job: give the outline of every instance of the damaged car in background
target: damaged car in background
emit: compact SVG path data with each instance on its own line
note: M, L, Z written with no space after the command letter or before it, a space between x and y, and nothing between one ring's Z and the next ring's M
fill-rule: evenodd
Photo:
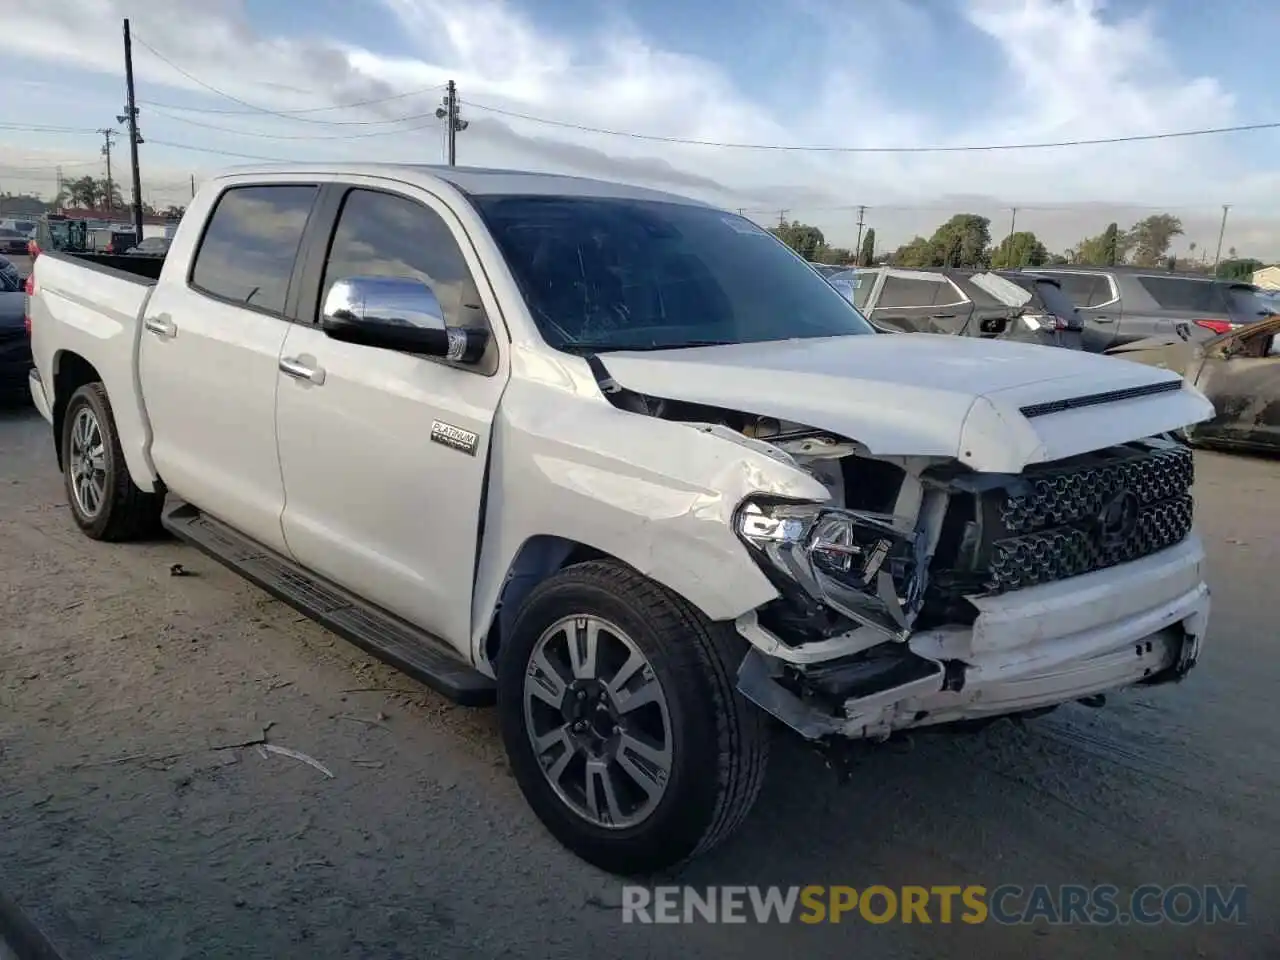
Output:
M1111 350L1108 355L1180 373L1214 405L1213 418L1184 428L1180 435L1194 445L1269 452L1280 451L1280 314L1233 330L1201 343L1186 335L1145 339Z
M815 743L884 738L899 730L1036 712L1125 688L1180 680L1200 658L1209 611L1203 549L1193 525L1191 452L1169 434L1213 415L1207 400L1174 372L1031 344L911 333L884 336L799 256L747 218L677 196L574 177L396 164L312 165L243 170L205 182L162 259L121 257L110 265L58 252L40 255L31 285L32 399L52 428L73 522L91 539L124 541L160 524L321 623L465 705L496 704L511 769L532 810L558 840L595 865L627 875L657 871L711 850L739 827L760 791L774 721Z

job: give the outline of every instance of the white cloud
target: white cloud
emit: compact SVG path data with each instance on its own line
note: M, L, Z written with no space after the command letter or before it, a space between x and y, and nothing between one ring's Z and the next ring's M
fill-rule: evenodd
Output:
M964 196L965 208L992 216L996 234L1006 228L1009 206L1020 206L1019 223L1061 248L1117 219L1123 225L1163 205L1184 218L1189 239L1213 247L1220 202L1236 203L1228 242L1270 257L1280 254L1280 222L1271 226L1262 207L1274 195L1275 175L1250 174L1238 158L1241 140L1189 139L1057 150L978 153L860 154L747 151L620 138L530 122L479 109L481 104L586 126L709 141L874 146L1024 142L1167 132L1237 122L1235 97L1214 78L1189 75L1164 47L1148 17L1120 18L1090 0L962 0L975 35L964 49L975 75L998 78L998 95L976 116L953 117L942 131L928 119L937 104L903 103L894 62L895 45L923 41L937 25L926 4L887 0L876 16L855 18L828 0L793 0L775 13L855 27L865 56L829 38L795 54L809 81L781 116L738 87L724 66L660 48L619 15L603 17L591 33L557 37L505 0L379 0L400 38L412 44L417 57L393 56L332 41L265 36L255 30L237 1L9 0L0 50L111 73L119 71L119 18L129 14L139 35L187 72L245 101L283 111L367 99L456 78L471 126L459 139L463 163L555 169L625 179L699 195L728 206L784 208L850 243L856 204L866 204L883 241L896 243L937 223ZM325 136L324 142L221 134L151 113L147 130L151 137L264 156L385 156L436 160L437 132L343 142L332 137L380 128L334 127L261 117L186 114L197 122L284 137ZM208 92L145 53L138 53L139 82L154 101ZM435 109L429 96L324 117L376 119ZM733 57L733 27L726 20L724 59Z

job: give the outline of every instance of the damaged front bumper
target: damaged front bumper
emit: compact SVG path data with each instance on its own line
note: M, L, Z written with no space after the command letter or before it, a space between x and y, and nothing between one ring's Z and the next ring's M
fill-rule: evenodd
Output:
M979 613L972 625L898 634L888 639L883 626L864 623L845 636L793 647L763 626L753 611L737 620L737 630L752 646L739 670L738 685L743 695L806 737L884 738L896 730L1035 711L1125 687L1179 680L1199 659L1210 610L1209 591L1203 576L1204 551L1199 537L1193 533L1175 546L1123 565L994 596L971 598Z

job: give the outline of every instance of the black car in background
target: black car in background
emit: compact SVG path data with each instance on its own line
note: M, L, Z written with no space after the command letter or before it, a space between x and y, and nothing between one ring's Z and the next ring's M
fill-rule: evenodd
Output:
M1169 273L1130 267L1052 267L1024 268L1023 273L1055 279L1079 311L1084 323L1084 350L1099 352L1155 337L1175 337L1201 343L1274 314L1274 307L1252 284L1193 275Z
M26 305L25 278L7 258L0 256L0 402L9 403L22 400L29 396L28 374L32 364L30 341L25 322Z
M9 228L0 228L0 253L6 253L26 255L29 238L25 233Z

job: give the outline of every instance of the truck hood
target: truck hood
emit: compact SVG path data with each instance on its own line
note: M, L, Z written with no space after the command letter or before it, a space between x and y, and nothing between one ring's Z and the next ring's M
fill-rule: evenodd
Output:
M1032 463L1055 460L1198 423L1213 416L1212 405L1176 373L1115 358L1038 345L931 334L887 334L804 339L645 352L608 352L599 358L616 383L635 392L795 422L835 433L861 443L872 456L952 457L981 472L1015 473Z

